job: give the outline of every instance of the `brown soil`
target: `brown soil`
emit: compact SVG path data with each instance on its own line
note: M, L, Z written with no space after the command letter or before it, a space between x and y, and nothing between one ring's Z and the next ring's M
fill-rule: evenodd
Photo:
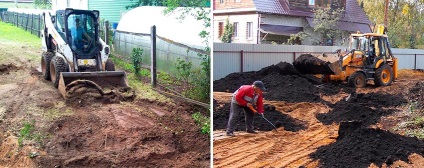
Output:
M206 115L210 114L207 109L168 98L159 94L154 95L149 92L149 98L145 98L143 91L122 90L116 89L110 94L101 95L98 90L85 86L79 86L66 101L51 82L43 79L40 72L36 70L39 65L39 57L42 53L37 49L29 48L25 53L8 51L21 47L18 43L5 43L0 46L0 50L8 53L0 52L0 64L2 68L0 78L0 157L0 167L210 167L210 140L209 135L202 134L199 127L191 117L193 113L200 112ZM34 123L33 130L29 132L29 137L23 139L22 143L18 143L18 138L23 137L20 132L26 122ZM37 56L37 61L29 61L31 56Z
M278 75L272 72L259 77L256 72L233 74L214 82L214 158L214 167L357 167L394 167L398 166L417 167L424 164L424 142L415 138L406 137L393 131L394 127L401 122L408 113L407 106L411 99L419 100L421 82L424 78L424 72L408 70L400 70L399 77L390 87L375 87L371 85L358 89L347 87L345 83L326 83L322 84L311 80L311 76L297 75ZM237 87L232 84L241 85L241 78L248 82L242 84L250 84L251 80L263 80L268 90L264 95L266 105L275 106L275 110L269 109L264 112L265 116L272 122L282 121L282 128L278 128L278 133L268 128L263 127L261 119L256 116L254 123L255 128L259 130L260 134L245 134L244 129L244 116L240 116L236 137L225 137L225 128L228 121L229 105L231 94ZM348 121L357 121L352 127L338 125ZM232 87L230 92L225 89Z

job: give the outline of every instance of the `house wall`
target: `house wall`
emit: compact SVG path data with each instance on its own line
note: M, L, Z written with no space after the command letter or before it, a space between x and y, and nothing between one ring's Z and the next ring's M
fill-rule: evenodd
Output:
M88 8L88 0L52 0L52 9L55 10L59 10L68 8L83 9L87 10Z
M225 3L220 3L220 0L214 0L213 2L215 11L216 10L226 9L243 8L254 8L254 5L253 0L221 0Z
M298 27L304 27L308 25L308 24L304 18L305 17L295 17L291 16L277 15L261 14L260 17L261 24L265 24L280 25Z
M114 0L90 0L88 3L88 8L91 10L99 10L100 12L100 18L113 22L118 23L121 18L126 11L128 11L125 6L131 5L135 3L135 1L127 0L122 0L118 1ZM134 20L136 21L134 22L140 22L138 21Z
M213 25L214 34L213 37L214 37L213 41L218 43L222 42L218 36L219 26L219 22L223 22L225 28L226 19L228 18L230 23L238 22L239 24L238 32L239 36L238 37L234 37L232 43L240 43L257 44L258 31L258 14L242 14L238 15L224 15L214 16L214 20ZM253 24L253 34L252 38L248 38L246 37L247 33L247 22L252 22Z
M99 10L100 12L100 18L107 20L111 22L119 22L120 19L124 13L124 12L128 11L125 7L129 5L133 4L136 2L129 0L122 0L118 1L112 0L52 0L52 9L55 10L70 8L90 10Z

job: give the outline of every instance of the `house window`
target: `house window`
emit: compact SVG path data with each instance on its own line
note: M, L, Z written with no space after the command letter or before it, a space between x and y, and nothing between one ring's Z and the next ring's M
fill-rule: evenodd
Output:
M235 0L236 3L240 3L242 1L240 0Z
M234 22L233 24L234 30L234 37L238 37L238 31L239 23L238 22Z
M251 22L247 22L246 33L246 38L249 39L253 37L253 23Z
M222 36L224 27L224 23L223 22L219 22L218 25L218 37L220 38Z
M219 1L222 5L224 2L224 0L219 0Z
M315 6L315 0L309 0L309 5L311 6Z

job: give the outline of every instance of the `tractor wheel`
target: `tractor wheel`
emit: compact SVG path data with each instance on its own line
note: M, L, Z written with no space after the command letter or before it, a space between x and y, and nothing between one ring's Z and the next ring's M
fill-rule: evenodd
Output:
M52 58L54 55L54 53L50 52L43 52L42 55L41 59L41 63L42 75L45 80L49 80L51 79L50 74L50 62Z
M105 70L108 71L115 71L115 66L114 62L110 59L107 59L106 63L105 64Z
M67 72L67 67L65 61L60 57L54 56L56 57L53 57L50 63L50 76L53 83L56 88L57 88L59 84L60 74L62 72Z
M383 64L385 65L381 65L375 72L375 74L374 81L376 86L387 86L391 84L393 80L393 73L392 68L387 64Z
M356 71L358 72L353 73L350 77L349 75L348 82L349 86L357 88L362 88L366 86L367 80L367 79L364 73L362 72Z

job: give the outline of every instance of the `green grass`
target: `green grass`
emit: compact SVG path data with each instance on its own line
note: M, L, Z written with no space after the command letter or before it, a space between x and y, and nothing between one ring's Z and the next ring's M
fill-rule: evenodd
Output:
M32 34L20 28L8 23L0 22L0 42L15 42L24 44L25 46L29 46L37 48L41 48L41 39L35 35Z
M0 8L15 8L30 9L35 9L35 7L34 3L17 3L17 7L14 2L0 2Z

